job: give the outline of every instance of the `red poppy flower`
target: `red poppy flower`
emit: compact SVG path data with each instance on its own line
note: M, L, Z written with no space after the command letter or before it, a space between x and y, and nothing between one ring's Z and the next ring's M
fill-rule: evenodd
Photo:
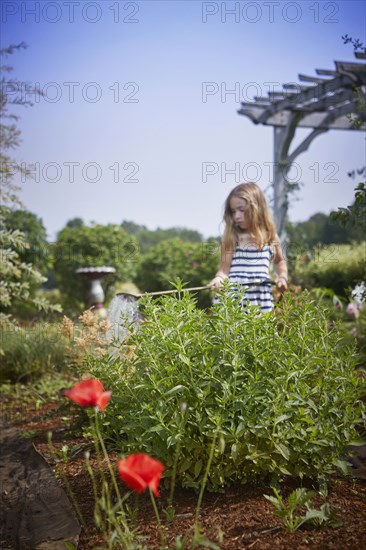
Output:
M69 390L65 390L64 394L71 400L83 407L93 406L98 407L101 412L105 410L111 396L111 391L105 391L102 383L97 379L87 379L76 384Z
M133 454L126 458L118 461L118 471L121 478L127 485L131 489L141 494L148 486L152 491L158 497L160 496L158 490L161 477L165 466L162 463L146 454L141 453L139 454Z

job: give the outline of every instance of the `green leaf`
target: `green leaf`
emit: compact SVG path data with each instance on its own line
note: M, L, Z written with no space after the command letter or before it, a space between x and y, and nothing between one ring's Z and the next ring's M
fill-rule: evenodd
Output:
M179 354L178 356L180 360L188 366L192 365L191 364L191 362L189 358L190 357L185 356L187 355Z
M237 444L234 443L231 447L231 453L233 461L235 462L237 458L238 454L238 448Z
M286 475L291 476L291 471L284 466L282 465L278 465L278 468L281 473Z
M289 414L284 414L275 419L274 425L276 425L284 420L285 420L291 417L293 415Z
M179 384L164 394L164 398L169 400L171 398L178 393L183 391L187 390L187 387L183 385Z
M192 462L191 460L186 459L181 463L179 464L179 468L178 466L180 472L183 472L191 468Z
M284 508L282 502L276 497L269 495L264 494L263 496L269 501L279 510L283 510Z
M275 448L279 451L282 456L288 461L290 457L290 452L288 448L283 444L279 443L274 443Z
M338 459L333 462L335 466L336 466L341 470L344 475L348 475L350 470L350 463L346 461L339 459Z
M148 384L139 384L133 387L134 390L146 389L150 389L150 385Z
M295 490L289 495L288 500L289 506L291 510L295 510L296 508L301 507L311 500L315 495L315 492L311 491L307 491L306 489L302 488L298 488Z
M195 477L199 477L198 476L202 469L203 464L202 460L198 460L195 464L194 469L194 473Z
M317 445L326 447L328 444L327 440L323 440L315 439L311 441L311 443Z
M362 446L366 444L366 440L362 439L362 440L360 439L358 440L354 440L350 442L349 441L349 446Z
M318 410L318 409L313 400L309 399L308 398L307 403L316 413Z
M159 425L157 425L148 429L146 433L158 433L164 430L163 426Z

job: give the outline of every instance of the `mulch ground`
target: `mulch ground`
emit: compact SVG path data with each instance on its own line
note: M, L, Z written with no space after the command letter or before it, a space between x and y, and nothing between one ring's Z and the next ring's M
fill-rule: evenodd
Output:
M354 473L360 477L332 477L329 482L327 500L337 511L337 518L342 524L338 526L315 529L301 528L293 534L282 528L281 520L274 515L272 504L265 499L263 494L273 494L268 485L254 484L231 487L224 493L206 493L203 500L200 516L202 531L209 540L216 543L222 550L236 550L243 549L266 550L272 549L301 550L309 548L319 549L366 549L366 458L360 455ZM94 502L90 479L85 467L84 451L91 447L89 442L80 436L80 431L75 430L75 419L69 407L54 402L44 403L36 408L32 402L24 403L19 396L13 397L5 396L2 400L3 423L15 429L16 433L24 435L32 441L36 451L42 455L50 466L58 479L66 478L78 503L81 512L88 527L88 534L82 528L77 547L83 550L91 550L96 547L107 548L102 538L93 524ZM192 548L190 542L198 494L190 490L176 489L174 501L175 517L169 521L163 517L168 495L163 488L158 502L164 529L170 545L174 549L176 537L186 538L186 549ZM131 498L129 503L134 525L138 531L141 542L150 550L159 548L159 535L150 500L146 494ZM1 548L44 548L35 544L24 542L23 546L4 539L4 532L0 544ZM299 485L299 480L288 480L281 485L282 494L286 496ZM55 453L51 454L47 439L47 432L52 432L52 439ZM307 488L317 490L317 483L307 480L302 484ZM2 504L10 506L2 489ZM115 465L117 457L111 452L110 459ZM319 508L323 501L315 498L315 502ZM95 458L92 453L90 461L92 465ZM121 482L121 492L126 491ZM200 548L210 548L207 544ZM50 545L50 549L59 547Z

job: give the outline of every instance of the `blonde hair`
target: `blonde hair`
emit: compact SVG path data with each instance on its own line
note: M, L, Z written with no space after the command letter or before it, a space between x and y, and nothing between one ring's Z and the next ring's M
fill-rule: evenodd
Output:
M233 197L244 199L248 205L248 210L246 211L249 221L249 231L253 234L255 241L259 248L263 248L267 244L274 243L277 236L276 230L272 214L268 207L266 199L264 194L257 184L250 182L240 184L233 189L229 194L224 205L224 217L225 226L223 238L223 249L227 251L234 251L238 243L238 233L232 217L230 202Z

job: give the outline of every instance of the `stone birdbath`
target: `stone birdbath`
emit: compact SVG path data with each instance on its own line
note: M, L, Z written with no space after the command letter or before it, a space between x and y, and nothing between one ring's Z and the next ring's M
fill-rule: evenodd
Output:
M101 279L107 275L117 272L114 267L106 266L101 266L99 267L86 267L77 269L76 272L77 274L82 276L90 281L91 285L90 290L90 302L95 311L101 316L105 316L106 312L104 306L105 294L101 283Z

